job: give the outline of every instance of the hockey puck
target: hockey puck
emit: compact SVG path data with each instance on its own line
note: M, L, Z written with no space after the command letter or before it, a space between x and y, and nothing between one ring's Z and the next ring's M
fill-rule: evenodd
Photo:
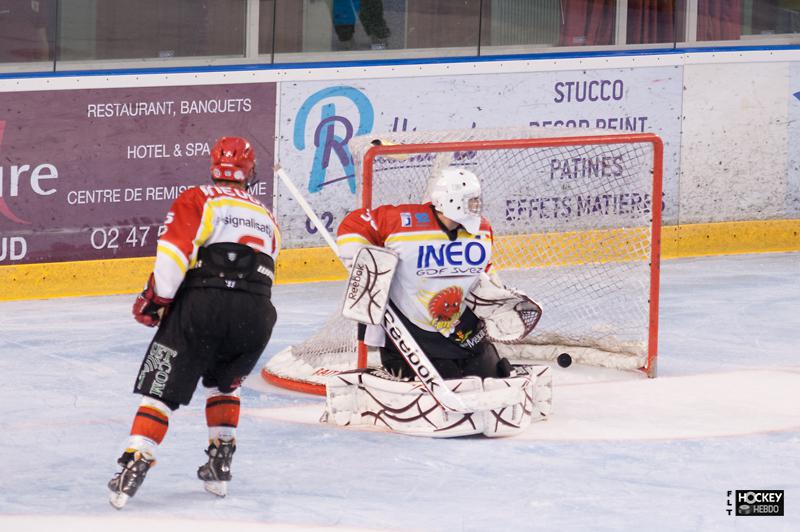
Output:
M569 367L572 363L572 357L567 353L561 353L557 358L557 362L559 366L565 368Z

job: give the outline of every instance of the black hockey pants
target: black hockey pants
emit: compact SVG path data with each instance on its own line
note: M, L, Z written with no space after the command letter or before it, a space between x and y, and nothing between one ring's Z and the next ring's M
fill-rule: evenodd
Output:
M173 409L189 403L200 379L205 387L218 387L223 393L229 393L238 387L255 366L270 338L277 316L269 296L238 290L229 290L222 288L184 288L179 292L178 297L153 338L142 364L135 383L134 392L161 400Z

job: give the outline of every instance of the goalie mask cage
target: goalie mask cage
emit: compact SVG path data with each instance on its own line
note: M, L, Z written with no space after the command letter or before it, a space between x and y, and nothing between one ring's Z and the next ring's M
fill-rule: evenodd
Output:
M357 137L350 142L358 178L358 207L427 202L430 178L447 165L474 171L482 183L483 213L494 229L494 249L492 261L504 284L524 291L544 308L541 320L530 336L520 343L498 345L499 354L519 363L554 360L560 353L568 352L577 363L645 372L650 377L656 376L663 144L656 134L616 133L542 128L399 133ZM262 376L271 383L295 390L324 395L324 379L341 371L380 364L378 355L357 342L355 324L335 313L312 337L275 355L262 370Z

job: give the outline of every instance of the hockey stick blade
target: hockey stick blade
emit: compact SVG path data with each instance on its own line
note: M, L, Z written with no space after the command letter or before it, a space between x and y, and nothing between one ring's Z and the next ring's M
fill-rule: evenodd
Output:
M444 380L426 355L394 312L388 313L391 307L387 307L387 312L384 316L383 327L417 376L422 384L436 402L446 410L462 413L475 411L468 409L461 398L448 388ZM338 258L338 247L335 241L315 212L284 169L277 163L274 168L275 173L287 188ZM392 320L389 325L391 329L387 329L387 320ZM398 338L403 347L398 346Z

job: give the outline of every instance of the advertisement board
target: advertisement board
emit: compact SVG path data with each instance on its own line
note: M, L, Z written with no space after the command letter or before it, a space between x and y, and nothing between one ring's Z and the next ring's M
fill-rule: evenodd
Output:
M210 150L217 138L224 135L244 136L253 143L263 178L254 191L266 205L272 206L273 189L272 178L276 93L276 83L254 84L124 88L0 93L0 265L154 256L157 234L172 201L187 187L209 183Z
M357 205L355 171L347 144L353 136L388 132L513 127L564 127L657 133L665 143L664 178L664 223L677 221L682 83L681 68L664 67L518 73L482 75L281 83L280 91L279 159L295 180L319 215L333 232L345 213ZM277 210L287 246L323 246L321 238L289 194L278 185Z

